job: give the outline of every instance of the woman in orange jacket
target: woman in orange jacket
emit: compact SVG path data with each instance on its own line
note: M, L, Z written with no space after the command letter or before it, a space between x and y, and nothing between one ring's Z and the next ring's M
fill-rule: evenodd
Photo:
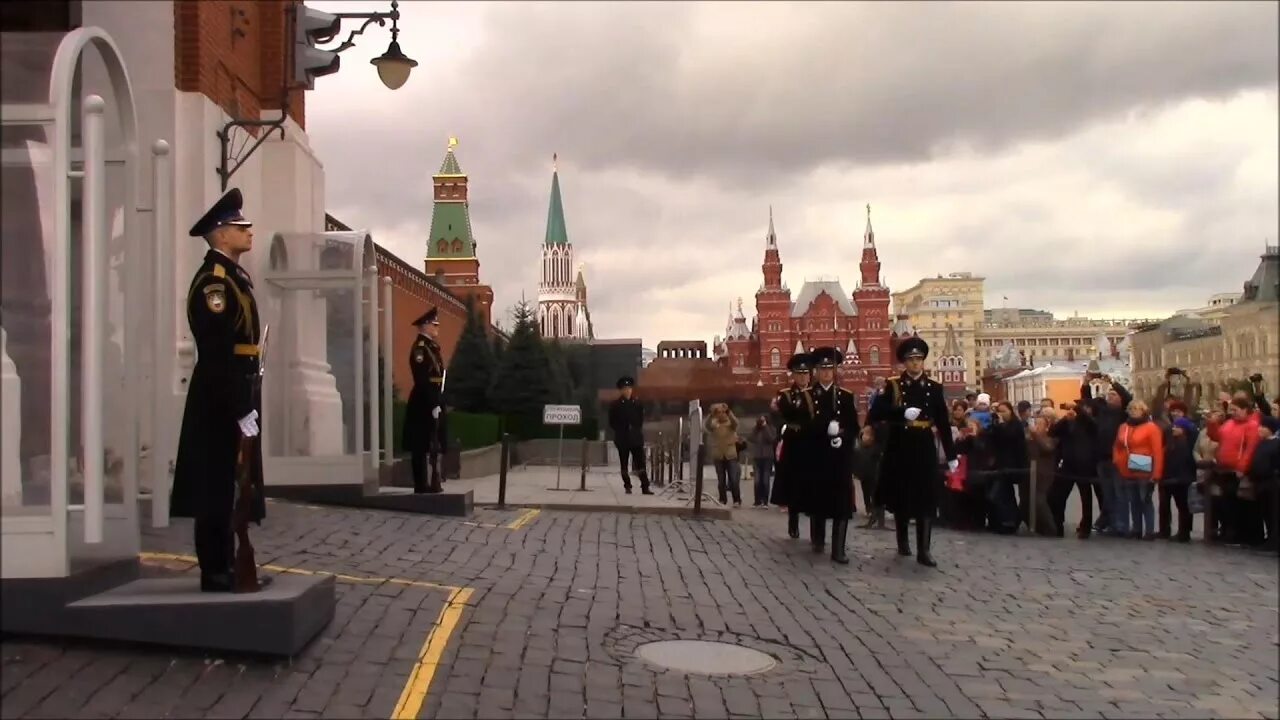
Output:
M1155 539L1153 492L1156 484L1162 478L1164 461L1164 441L1162 429L1151 420L1148 406L1140 400L1134 400L1127 407L1128 418L1118 431L1113 449L1113 462L1123 480L1123 499L1129 508L1131 520L1130 538Z

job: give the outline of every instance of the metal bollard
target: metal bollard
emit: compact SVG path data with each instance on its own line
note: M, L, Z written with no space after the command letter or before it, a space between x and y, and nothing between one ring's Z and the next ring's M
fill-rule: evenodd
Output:
M585 492L586 488L586 480L588 461L588 440L584 437L582 441L581 450L581 467L580 490Z
M694 471L694 515L700 515L703 510L703 462L707 461L707 446L701 444L698 448L698 467Z
M501 438L500 457L499 487L498 492L498 509L505 509L505 503L508 473L510 458L510 434L504 433Z

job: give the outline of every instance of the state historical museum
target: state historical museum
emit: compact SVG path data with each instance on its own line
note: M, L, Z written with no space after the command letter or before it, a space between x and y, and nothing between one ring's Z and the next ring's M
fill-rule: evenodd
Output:
M684 347L690 343L660 343L658 356L642 373L640 387L646 398L665 400L754 400L768 398L788 383L787 360L794 353L826 346L839 347L845 358L838 372L838 384L857 395L860 407L865 408L869 390L876 377L887 378L894 370L893 350L896 343L889 313L890 291L882 282L869 208L861 251L859 281L852 293L847 293L837 279L807 280L795 296L782 279L783 268L771 211L762 267L763 283L756 294L755 317L748 322L740 299L730 313L724 337L716 336L710 358L696 352L664 353L663 345Z

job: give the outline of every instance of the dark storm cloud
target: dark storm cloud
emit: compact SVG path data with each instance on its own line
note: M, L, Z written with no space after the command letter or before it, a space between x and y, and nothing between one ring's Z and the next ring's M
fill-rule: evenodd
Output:
M483 42L461 67L457 110L503 137L515 156L525 147L571 147L584 168L628 166L669 174L733 172L743 182L832 162L864 163L921 161L937 148L960 142L989 152L1021 139L1056 136L1113 113L1197 95L1218 96L1244 88L1276 84L1276 4L957 4L672 5L585 4L489 6L483 27Z

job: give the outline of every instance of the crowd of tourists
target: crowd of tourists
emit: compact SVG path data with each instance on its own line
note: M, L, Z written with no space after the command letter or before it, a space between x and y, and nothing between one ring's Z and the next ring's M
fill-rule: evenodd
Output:
M1135 540L1189 542L1197 529L1207 541L1274 554L1280 545L1280 421L1261 392L1222 394L1211 407L1192 409L1176 398L1152 408L1110 377L1090 371L1082 380L1080 398L1073 403L992 401L987 394L971 394L950 404L949 430L958 462L950 470L938 442L938 524L954 529L1011 535L1022 531L1061 538L1070 532L1082 540L1097 535ZM740 478L744 465L752 478L754 507L768 507L779 425L776 415L759 416L747 430L724 404L713 406L705 428L721 501L741 504ZM885 509L876 504L885 429L867 423L862 427L854 450L853 473L865 501L864 528L886 528ZM1075 492L1082 519L1069 529L1067 509Z

